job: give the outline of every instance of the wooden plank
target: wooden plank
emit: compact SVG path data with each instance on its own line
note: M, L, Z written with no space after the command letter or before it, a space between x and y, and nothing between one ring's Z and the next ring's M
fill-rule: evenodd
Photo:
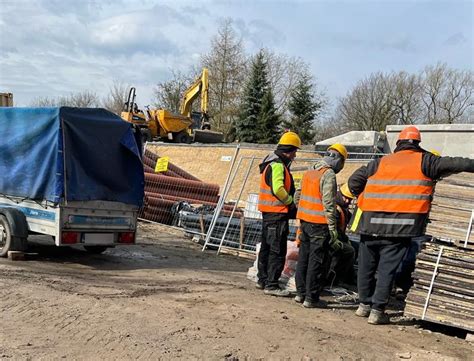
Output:
M256 256L255 253L251 253L251 251L240 250L233 248L223 246L221 249L220 253L228 254L244 258L252 260L255 260Z

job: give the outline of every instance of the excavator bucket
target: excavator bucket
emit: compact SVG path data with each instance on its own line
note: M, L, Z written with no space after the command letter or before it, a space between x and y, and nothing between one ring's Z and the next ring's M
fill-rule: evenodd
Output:
M194 142L203 143L222 143L223 141L223 133L209 130L202 130L194 129L193 132L194 138Z

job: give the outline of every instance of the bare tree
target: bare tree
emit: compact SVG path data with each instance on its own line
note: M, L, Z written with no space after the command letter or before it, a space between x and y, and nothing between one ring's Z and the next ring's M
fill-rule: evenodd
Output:
M216 35L211 42L211 49L209 53L203 55L201 59L202 66L209 68L209 112L212 118L211 121L214 128L223 132L228 140L233 131L235 122L238 117L241 98L246 75L246 58L244 54L242 40L237 35L232 25L232 19L224 19L220 24Z
M387 124L394 124L396 117L396 112L392 104L392 91L386 76L382 73L376 73L358 82L354 89L349 92L347 96L341 99L337 108L336 116L340 119L345 128L352 130L375 130L379 131L385 129Z
M426 67L422 74L423 78L423 93L422 100L425 106L425 120L427 124L443 122L439 106L442 91L445 81L445 75L447 68L446 64L438 64L435 66L430 66Z
M172 69L171 74L172 76L170 80L161 82L157 84L153 90L154 98L154 107L166 109L172 112L178 113L183 94L186 89L192 82L194 77L193 74L185 74L179 71L173 71Z
M286 114L288 110L288 102L290 95L297 84L306 76L310 75L308 64L298 57L291 57L286 54L277 54L269 49L264 49L265 56L268 64L268 78L270 83L270 87L274 93L277 110L280 114Z
M32 106L42 107L59 106L81 107L85 108L90 107L98 107L100 103L100 99L95 92L85 91L73 93L67 96L51 97L41 97L37 98L32 102Z
M427 123L449 123L462 122L466 121L471 110L474 105L474 73L471 71L464 71L448 68L446 64L438 64L435 66L427 66L422 73L423 83L423 89L422 100L425 106L425 115Z
M421 100L422 84L419 76L402 71L400 72L390 74L386 80L391 89L389 93L390 95L391 105L393 108L396 124L412 124L422 122L422 102Z
M104 108L118 115L120 115L122 111L124 103L127 101L128 94L127 91L130 87L121 81L115 80L109 90L109 92L102 102Z

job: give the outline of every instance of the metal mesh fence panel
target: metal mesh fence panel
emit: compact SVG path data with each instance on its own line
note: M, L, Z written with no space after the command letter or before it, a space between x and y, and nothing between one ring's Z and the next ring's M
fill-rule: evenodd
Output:
M249 174L257 175L259 178L259 164L261 160L254 157L240 157L231 171L227 184L227 194L222 194L223 199L221 203L227 205L232 205L234 211L230 215L226 214L220 209L216 208L214 215L214 226L210 227L206 235L205 244L203 249L209 247L213 248L218 247L218 252L224 249L234 249L245 252L252 253L256 253L257 245L261 240L262 227L261 214L258 210L258 188L253 187L248 184ZM295 181L296 187L298 190L303 173L313 165L320 158L313 152L305 152L291 164L291 168ZM298 225L295 220L290 220L290 227L289 240L295 240ZM238 195L237 198L228 197L228 194ZM240 208L240 212L234 212Z

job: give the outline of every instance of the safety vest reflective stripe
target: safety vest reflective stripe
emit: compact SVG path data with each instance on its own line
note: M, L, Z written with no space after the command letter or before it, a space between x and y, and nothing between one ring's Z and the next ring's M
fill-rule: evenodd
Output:
M431 196L430 195L408 194L394 194L374 193L367 193L364 195L365 199L371 198L382 199L404 199L423 200L429 200Z
M318 211L309 209L305 207L299 206L297 210L311 215L324 216L325 218L325 212L323 211Z
M370 223L374 224L378 224L397 225L414 225L414 219L408 219L390 218L370 218Z
M387 180L373 179L369 179L367 182L368 185L372 184L381 185L399 185L403 186L404 185L419 185L428 186L432 186L435 184L431 181L427 180Z
M280 205L284 205L284 203L278 200L279 201L273 201L259 200L258 204L265 205L276 206Z
M305 195L301 195L300 198L300 200L303 200L314 203L322 203L321 199L318 199L318 198Z
M383 157L376 172L367 181L364 192L358 197L358 207L365 212L407 213L429 213L432 196L434 183L430 178L423 174L422 169L422 161L423 153L410 150L405 150Z
M302 182L301 194L298 206L297 218L304 221L319 224L327 224L326 214L322 202L322 197L320 191L320 180L324 173L329 168L325 168L318 170L311 170L306 172L303 177Z
M262 173L260 179L260 186L258 204L258 209L260 212L273 213L288 213L288 206L286 205L273 194L272 190L265 180L266 173L271 165L269 163ZM291 187L292 182L291 175L287 167L283 166L284 168L284 187L289 194Z

